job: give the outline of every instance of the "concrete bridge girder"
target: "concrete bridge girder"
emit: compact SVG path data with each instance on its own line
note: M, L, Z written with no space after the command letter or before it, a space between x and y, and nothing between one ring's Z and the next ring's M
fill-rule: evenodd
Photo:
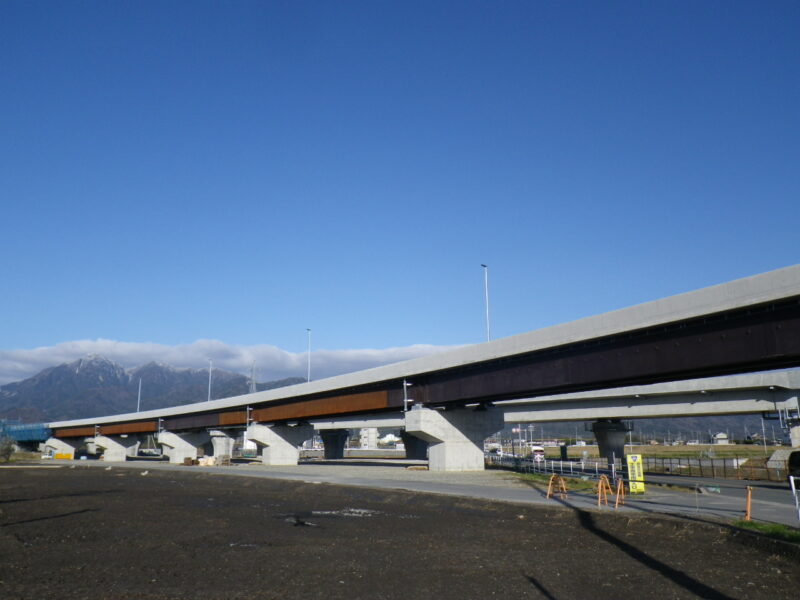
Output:
M417 407L406 413L406 432L429 443L428 453L429 459L429 470L434 471L479 471L484 469L484 457L483 442L490 435L502 429L504 424L502 411L496 408L479 409L465 408L443 411L420 407Z
M281 424L271 426L255 423L248 426L246 433L246 439L256 442L262 448L262 463L266 465L279 466L290 466L297 465L299 460L299 446L314 436L314 430L312 426L304 423L293 426Z
M130 435L125 437L117 436L105 436L99 435L92 438L90 438L95 447L103 450L103 461L110 462L122 462L126 461L127 457L135 457L137 453L140 441L138 436Z
M798 390L766 390L753 390L677 393L671 394L589 398L535 399L511 405L503 405L506 423L609 419L654 418L710 415L715 414L742 414L766 412L773 412L777 409L795 408L798 395Z
M406 424L402 414L390 414L389 416L382 414L375 415L359 415L350 417L346 417L319 419L312 419L310 422L316 431L322 431L328 429L357 429L373 427L376 428L402 428Z

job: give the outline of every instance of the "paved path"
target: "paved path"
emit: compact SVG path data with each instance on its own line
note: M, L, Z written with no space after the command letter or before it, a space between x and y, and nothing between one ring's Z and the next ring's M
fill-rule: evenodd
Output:
M107 463L96 461L63 461L64 463L101 468L114 468L194 470L223 475L283 479L314 483L368 487L375 489L397 489L519 503L561 505L584 509L597 508L597 497L590 492L569 492L567 500L547 499L544 486L524 482L510 472L495 470L460 473L440 473L424 470L425 461L362 459L346 459L335 461L309 461L296 466L266 466L256 463L241 463L228 467L187 467L152 461L130 461L123 463ZM727 522L744 517L745 486L748 482L667 476L653 478L668 484L697 485L699 489L718 486L721 493L671 489L650 484L644 496L628 496L622 512L677 514L705 519L709 517ZM798 526L798 516L788 486L751 482L756 487L753 494L752 515L755 520ZM608 505L600 510L613 510L613 497Z

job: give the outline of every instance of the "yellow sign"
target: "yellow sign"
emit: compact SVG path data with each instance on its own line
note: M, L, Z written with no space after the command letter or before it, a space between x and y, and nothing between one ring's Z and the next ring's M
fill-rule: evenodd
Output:
M634 455L627 455L628 472L630 493L644 493L645 491L643 465L641 455L636 454Z

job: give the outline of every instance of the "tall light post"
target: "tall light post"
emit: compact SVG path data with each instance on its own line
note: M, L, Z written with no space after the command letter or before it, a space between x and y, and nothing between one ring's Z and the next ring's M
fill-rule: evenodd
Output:
M488 266L485 264L480 264L484 271L484 278L485 300L486 324L486 334L487 342L491 340L490 323L489 298L488 279Z
M211 393L212 371L212 363L213 365L212 359L209 359L209 369L208 390L208 400L210 403L211 399Z
M307 382L311 382L311 329L307 327L307 338L308 342L307 347Z

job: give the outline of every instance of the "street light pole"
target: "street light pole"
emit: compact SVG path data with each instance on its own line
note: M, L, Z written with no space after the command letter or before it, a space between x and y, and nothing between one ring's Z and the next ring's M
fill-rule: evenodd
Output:
M307 360L307 382L311 382L311 329L307 328L308 341Z
M489 298L488 281L488 266L485 264L480 264L484 271L485 304L486 318L486 334L487 342L491 340L490 323Z

